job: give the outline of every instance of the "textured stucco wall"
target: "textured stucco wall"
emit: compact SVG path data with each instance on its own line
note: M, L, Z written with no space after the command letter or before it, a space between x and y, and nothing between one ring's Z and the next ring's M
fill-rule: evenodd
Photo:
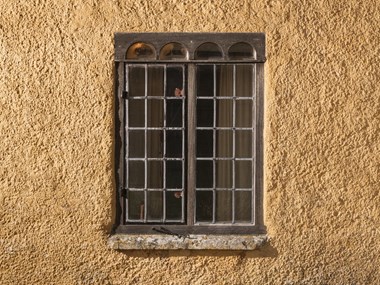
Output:
M262 1L240 1L226 0L204 1L117 1L52 1L0 0L0 284L380 284L380 185L379 180L380 82L380 4L378 0ZM113 120L113 33L117 32L142 31L266 32L267 36L265 143L265 220L272 243L262 250L249 253L192 251L119 252L106 248L107 234L113 222L113 166L112 162Z

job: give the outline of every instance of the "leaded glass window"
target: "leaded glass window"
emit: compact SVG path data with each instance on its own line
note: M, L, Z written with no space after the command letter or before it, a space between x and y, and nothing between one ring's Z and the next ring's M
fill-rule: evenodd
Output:
M158 225L169 231L188 233L260 233L264 231L262 208L262 183L263 75L265 57L265 39L263 34L119 34L115 34L116 90L116 132L115 153L118 211L116 223L120 232L136 232L147 233L157 230Z

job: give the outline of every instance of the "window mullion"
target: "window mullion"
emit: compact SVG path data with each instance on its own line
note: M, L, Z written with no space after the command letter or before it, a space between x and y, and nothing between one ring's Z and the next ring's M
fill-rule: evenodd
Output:
M144 139L145 137L144 144L144 201L143 208L144 206L143 213L143 219L146 224L147 220L147 211L148 207L147 202L147 197L148 179L147 175L148 167L148 159L147 161L148 155L147 157L148 148L147 144L148 138L147 130L148 124L147 125L148 117L148 98L147 100L148 93L148 65L144 65L145 76L144 87L144 93L145 91L144 98L145 96L144 103L144 108L145 112L144 117Z
M257 156L256 150L257 134L257 125L256 125L258 121L257 114L257 91L256 87L257 89L256 81L257 83L256 69L256 65L252 65L253 72L252 77L253 84L252 85L252 96L253 100L252 109L253 107L252 114L252 118L253 138L252 149L253 147L252 154L252 171L253 169L252 178L252 190L251 213L251 222L256 225L256 195L257 197L256 190L256 172L257 166L256 168Z
M196 66L193 64L188 64L188 88L187 97L188 107L187 128L188 140L187 145L188 155L187 186L187 225L194 225L195 215L195 196L196 162L195 158L196 142L196 96L195 92L196 88L196 82L195 78Z
M235 203L236 173L235 169L236 165L236 149L237 145L236 140L236 96L237 98L236 90L237 86L236 85L236 66L234 63L233 68L233 95L232 93L233 99L233 108L232 112L233 124L233 138L232 143L233 141L233 147L232 149L233 153L232 174L232 208L231 206L232 212L232 223L235 223Z
M121 174L122 180L122 189L127 189L128 187L127 180L128 182L128 165L127 161L128 155L128 136L126 127L128 126L128 100L124 100L122 94L125 90L127 93L129 89L128 70L128 64L123 64L119 66L119 85L121 81L122 82L121 86L121 90L119 89L120 98L122 98L122 111L123 109L122 116L122 149L121 153L122 153L121 159L122 163L121 170L122 168L122 176ZM125 195L121 195L122 203L122 209L121 218L122 224L125 224L128 218L128 214L126 210L127 208L127 200L126 202L127 197Z
M217 103L216 99L218 94L217 93L216 83L217 79L216 64L214 64L213 67L213 162L212 160L213 168L213 189L212 187L213 196L212 223L215 224L216 220L216 201L217 197L216 190L216 159L217 155L216 150L216 130L217 122L216 124L217 118L216 114L217 108Z
M255 155L256 153L255 162L255 183L254 198L255 208L254 225L258 225L263 226L264 222L263 221L263 167L262 169L263 161L263 124L264 100L263 96L264 92L264 64L256 64L255 69L256 93L255 91L256 112L255 116L256 120L255 125L255 149L256 147Z
M166 120L167 113L166 107L167 101L167 95L166 97L167 89L167 65L164 65L164 71L163 94L160 94L163 96L164 100L163 107L164 110L163 121L163 170L163 220L164 224L166 222L166 218L167 214L166 209L166 197L168 194L166 190L167 186L166 184L166 180L167 174L166 175L167 170L166 168L167 162L166 155L167 157L166 143L167 118Z

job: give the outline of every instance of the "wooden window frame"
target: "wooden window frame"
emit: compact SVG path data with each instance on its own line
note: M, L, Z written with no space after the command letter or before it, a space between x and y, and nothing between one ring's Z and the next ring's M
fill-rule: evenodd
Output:
M201 234L262 234L266 232L263 217L263 122L264 100L264 75L265 49L265 34L261 33L115 33L115 69L114 73L115 115L115 140L114 145L116 200L116 209L113 233L138 234L156 234L162 226L164 232L176 235ZM187 166L186 205L185 209L186 219L186 224L127 224L125 218L126 201L125 176L125 127L126 113L125 102L126 98L125 85L126 80L125 68L126 64L183 64L187 66L187 86L188 90L187 99ZM194 224L195 196L195 162L196 157L195 140L196 127L195 123L196 109L196 103L195 88L196 84L195 71L197 64L255 64L255 92L256 116L254 121L255 135L254 145L255 151L255 176L253 188L255 195L255 203L254 224L241 225L227 224ZM188 58L175 60L145 59L147 60L126 59L126 53L129 47L135 42L145 42L151 44L156 50L156 54L159 54L160 48L171 42L177 42L183 44L188 50ZM224 57L218 59L198 60L194 59L196 48L206 42L212 42L220 45ZM233 61L228 59L228 50L234 43L244 42L250 44L254 49L254 58Z

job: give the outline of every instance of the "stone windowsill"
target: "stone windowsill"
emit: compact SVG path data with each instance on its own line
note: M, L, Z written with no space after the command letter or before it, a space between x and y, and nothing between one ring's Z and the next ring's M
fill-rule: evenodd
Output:
M148 235L126 234L116 234L109 237L108 244L110 248L118 250L254 250L260 248L268 241L268 237L265 235L191 235L185 238L169 235Z

